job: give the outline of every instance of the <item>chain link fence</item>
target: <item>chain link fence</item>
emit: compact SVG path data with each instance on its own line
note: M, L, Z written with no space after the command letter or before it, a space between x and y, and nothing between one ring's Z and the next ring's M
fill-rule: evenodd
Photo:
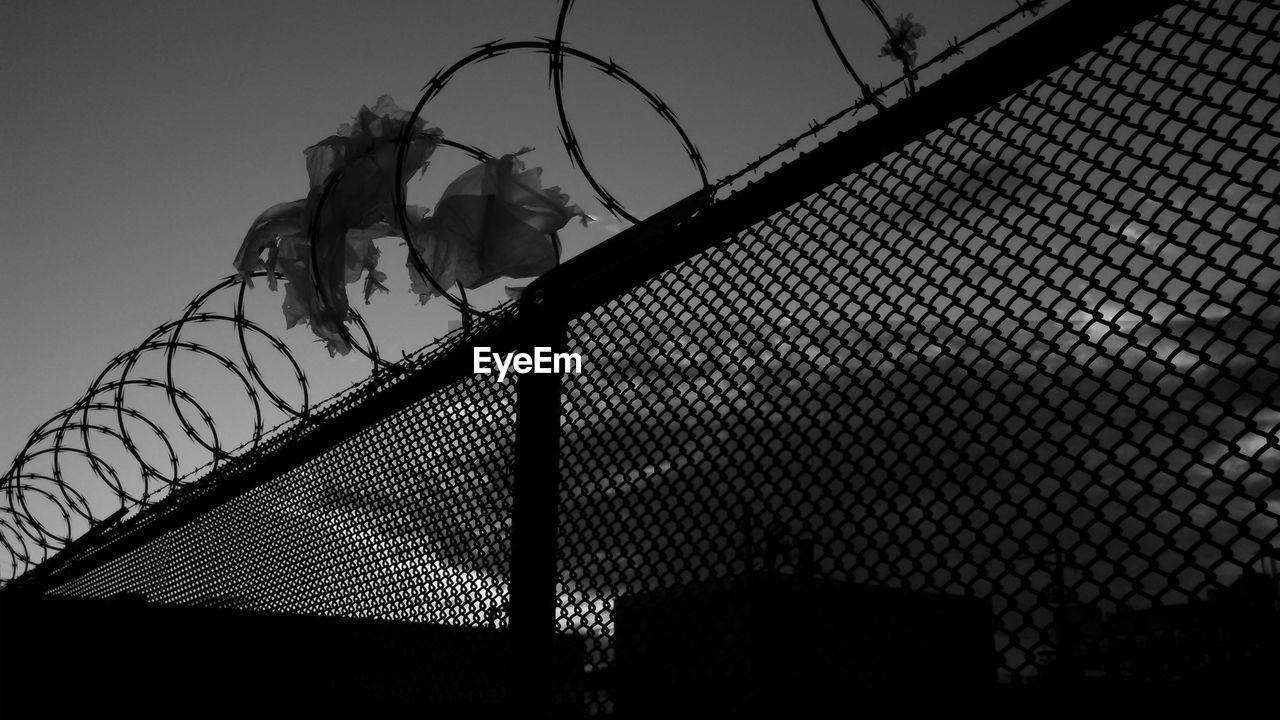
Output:
M939 686L978 662L1006 682L1054 673L1162 683L1191 678L1233 654L1251 657L1275 641L1275 579L1257 585L1278 537L1280 445L1277 205L1277 7L1255 2L1180 3L1027 87L905 145L570 323L571 347L594 360L592 372L567 378L560 553L563 623L598 635L590 662L621 667L620 691L629 706L670 687L713 707L752 707L772 679L790 673L827 683L832 663L853 663L839 692L885 686L886 679ZM1261 595L1273 615L1217 644L1150 637L1124 624L1153 624L1171 635L1220 630L1212 617ZM830 638L866 637L866 624L915 628L914 640L853 651ZM770 640L776 669L741 646L751 632L793 637ZM1169 621L1154 607L1189 607L1195 617ZM628 643L645 642L662 650L637 654ZM812 613L837 597L840 610Z
M563 713L644 715L678 705L721 714L914 685L976 693L1036 682L1177 684L1259 661L1280 642L1273 561L1280 529L1279 234L1280 8L1257 0L1183 0L1121 9L1080 1L872 120L720 203L694 197L538 281L521 309L361 398L357 422L339 413L313 437L289 438L214 479L233 490L194 509L186 495L130 523L39 580L52 594L87 597L139 592L152 602L460 626L512 634L512 676L477 674L467 662L422 680L424 690L497 703L511 693L554 699ZM506 382L469 372L471 346L560 346L583 357L583 373ZM540 690L510 679L537 665ZM454 653L444 641L422 652Z

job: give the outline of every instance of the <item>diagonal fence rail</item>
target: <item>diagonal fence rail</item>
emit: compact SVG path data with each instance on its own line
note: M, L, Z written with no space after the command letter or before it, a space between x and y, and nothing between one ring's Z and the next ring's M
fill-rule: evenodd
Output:
M1280 422L1278 125L1280 9L1254 0L1106 3L1078 0L897 105L722 201L701 192L551 272L532 286L519 306L484 321L473 337L442 346L404 373L380 377L321 420L227 463L206 479L17 580L7 590L96 599L130 592L158 604L412 622L427 627L484 629L510 638L509 673L476 673L470 663L436 670L396 691L415 702L450 697L576 714L652 715L675 703L727 715L761 705L792 708L843 692L928 684L962 691L1029 683L1177 684L1230 673L1267 658L1278 642L1275 578L1265 574L1280 537ZM514 384L471 372L472 348L561 347L584 357L582 374L522 377ZM470 641L453 634L422 652L451 654Z

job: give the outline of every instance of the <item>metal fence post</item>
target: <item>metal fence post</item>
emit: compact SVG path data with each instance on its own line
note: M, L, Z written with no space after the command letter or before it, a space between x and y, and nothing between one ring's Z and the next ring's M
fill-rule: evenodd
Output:
M518 376L511 540L511 562L509 622L511 649L509 661L509 716L527 718L551 718L553 711L553 643L555 636L556 591L557 583L556 538L559 473L558 465L562 384L560 375L528 373ZM564 321L534 318L522 349L543 346L562 353L565 346Z

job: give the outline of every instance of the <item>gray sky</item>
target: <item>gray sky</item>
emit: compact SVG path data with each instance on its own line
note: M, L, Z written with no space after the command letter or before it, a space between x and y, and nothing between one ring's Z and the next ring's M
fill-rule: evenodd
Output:
M32 428L75 400L111 357L137 344L154 326L178 316L188 300L226 274L247 225L263 208L306 195L302 151L385 92L409 107L432 74L484 41L553 35L557 3L484 0L421 2L20 2L0 1L0 97L8 110L0 119L0 233L8 253L6 280L0 287L0 460L7 464ZM849 103L854 95L806 2L699 0L655 3L580 2L569 23L568 40L581 49L615 59L672 106L705 155L713 178L727 173ZM601 222L564 235L569 255L617 230L560 150L543 56L512 55L464 71L424 113L449 136L499 153L534 145L530 163L543 165L548 184L561 184ZM569 110L591 167L635 215L649 214L696 188L696 178L674 135L634 93L596 72L572 63L567 70ZM444 329L450 314L440 307L415 308L402 267L404 251L391 242L383 247L393 292L368 308L382 349L417 346ZM909 10L930 29L920 48L924 58L1013 6L1013 0L888 0L882 3L890 18ZM824 4L855 67L874 84L892 78L897 68L878 54L882 36L858 2ZM321 397L367 371L360 359L316 360L305 365ZM443 152L413 197L428 204L467 161ZM273 331L284 331L276 297L260 289L258 319ZM299 327L284 335L291 345L314 351L308 330Z

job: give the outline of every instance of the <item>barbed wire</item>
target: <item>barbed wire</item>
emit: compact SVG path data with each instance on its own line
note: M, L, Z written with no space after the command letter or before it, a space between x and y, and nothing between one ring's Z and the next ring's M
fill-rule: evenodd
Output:
M146 507L168 501L227 462L261 453L268 439L298 432L300 427L329 422L386 378L405 374L424 358L427 348L393 361L382 358L365 319L352 307L347 316L355 331L340 327L344 340L371 363L370 375L322 403L313 403L311 384L297 354L282 339L248 316L246 305L247 282L234 275L222 279L190 301L178 319L160 325L133 348L114 357L75 402L34 429L0 481L0 584L6 583L49 559L89 530ZM415 125L424 111L462 70L514 52L545 54L557 115L557 131L568 158L608 213L633 225L643 222L594 174L566 108L565 67L568 61L581 62L639 94L676 136L705 193L719 191L869 105L883 110L886 94L905 82L912 93L919 73L962 52L965 46L1044 5L1044 0L1020 1L1014 10L963 39L953 39L945 50L919 66L907 67L897 80L873 89L853 70L817 0L812 4L827 39L863 94L857 101L719 181L710 181L704 157L670 105L615 61L570 45L565 36L574 0L561 1L553 38L486 42L429 78L398 140L396 176L401 178ZM192 357L210 361L229 374L251 409L237 424L248 427L248 440L230 448L210 409L176 378L179 363ZM442 298L462 314L462 328L453 341L474 333L477 318L491 319L512 308L484 312L470 303L461 285L455 294L441 285L414 244L408 241L408 262ZM298 399L289 402L284 388L268 380L263 363L250 348L262 343L283 362ZM231 327L237 340L234 350L219 350L183 334L202 326ZM406 186L395 183L394 223L403 238L411 237ZM136 400L144 392L161 392L174 422L163 423ZM495 157L477 146L445 138L440 143L483 163ZM315 211L320 213L341 176L341 168L327 178ZM316 227L313 221L310 248L312 281L319 288ZM211 299L234 292L233 310L219 313L210 308ZM863 2L893 41L893 31L876 2ZM199 451L199 457L182 457L174 443L182 437ZM286 420L268 429L263 411L269 407L283 414ZM69 477L68 463L77 458L90 474ZM162 371L148 374L140 368L153 355L159 358ZM559 236L551 234L558 263L561 252ZM113 443L116 452L103 451L103 442ZM248 279L268 277L261 270ZM118 467L124 460L135 467Z
M871 105L883 110L883 100L886 95L898 87L907 83L907 77L903 75L890 82L875 88L866 87L859 99L823 120L811 122L809 128L772 149L736 171L717 180L713 185L718 194L746 176L758 171L769 162L796 150L802 142L815 138L845 120ZM947 47L926 61L915 66L914 71L916 76L963 53L966 48L989 35L1000 31L1011 22L1029 15L1037 15L1047 5L1047 0L1017 0L1015 8L963 38L954 37L948 41ZM837 56L846 65L846 58L836 39L829 33L825 33ZM825 30L828 26L818 1L814 0L815 13ZM855 75L854 80L862 87L861 78Z

